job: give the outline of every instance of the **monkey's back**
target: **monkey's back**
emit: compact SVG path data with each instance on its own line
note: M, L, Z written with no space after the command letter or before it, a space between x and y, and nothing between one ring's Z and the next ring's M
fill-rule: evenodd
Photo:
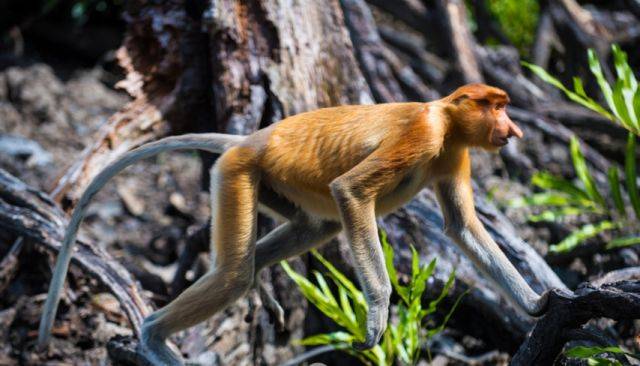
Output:
M363 160L385 141L396 139L402 139L404 134L409 132L412 123L417 123L426 117L427 105L423 103L390 103L385 104L358 106L344 106L321 109L296 115L285 119L268 128L264 149L259 163L263 176L263 180L275 190L302 206L310 205L309 209L325 216L337 216L335 205L331 196L329 185L333 180L351 169Z

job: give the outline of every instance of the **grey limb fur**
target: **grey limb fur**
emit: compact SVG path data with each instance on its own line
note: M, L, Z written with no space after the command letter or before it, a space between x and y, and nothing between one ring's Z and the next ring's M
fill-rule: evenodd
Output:
M60 250L47 297L43 310L39 327L38 344L42 347L49 342L52 328L60 298L62 289L72 255L72 250L81 221L92 198L109 180L125 168L138 161L166 151L186 149L198 149L218 153L222 153L230 147L236 145L245 139L241 136L213 133L191 134L169 137L144 145L125 154L118 160L112 163L93 179L81 197L73 212Z

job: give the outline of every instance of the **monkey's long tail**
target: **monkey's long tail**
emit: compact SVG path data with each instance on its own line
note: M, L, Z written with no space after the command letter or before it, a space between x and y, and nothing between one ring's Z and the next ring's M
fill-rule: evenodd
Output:
M119 159L109 165L92 180L82 195L73 211L58 257L41 318L39 328L38 345L43 346L49 342L51 331L57 310L62 289L72 254L72 248L75 241L77 232L87 207L93 197L111 178L130 165L138 161L158 154L167 151L185 149L192 149L203 150L217 153L221 153L243 141L246 137L242 136L213 133L205 133L201 134L188 134L177 136L172 136L143 145L127 153Z

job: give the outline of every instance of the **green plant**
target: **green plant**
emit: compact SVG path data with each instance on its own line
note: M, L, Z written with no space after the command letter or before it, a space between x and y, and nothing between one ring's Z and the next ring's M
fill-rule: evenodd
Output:
M636 359L640 359L640 355L626 352L619 347L615 346L605 347L596 347L576 346L564 352L567 357L587 360L587 365L600 366L622 366L623 364L619 360L610 357L615 355L619 356L628 356Z
M569 99L596 112L629 131L626 148L624 169L625 173L625 185L622 184L618 168L612 165L607 174L610 200L606 200L598 188L588 167L577 139L573 137L570 143L570 152L578 184L544 172L533 174L532 183L544 192L510 202L515 207L536 206L545 208L540 214L530 216L530 221L555 221L567 216L587 214L594 219L569 235L559 243L550 247L551 252L568 252L586 240L606 231L614 232L614 237L607 245L607 249L638 244L640 240L638 221L640 217L640 196L638 192L636 162L636 136L640 135L640 89L636 78L627 61L627 54L616 45L612 46L617 78L613 89L603 75L601 64L593 50L588 51L589 67L597 82L607 104L606 108L587 95L581 79L573 77L573 90L569 89L539 66L523 62L523 64L546 82L562 90ZM632 210L626 209L625 198L631 203ZM635 234L623 236L623 232Z
M335 332L310 336L300 341L303 346L331 345L358 358L365 364L380 365L392 365L396 361L404 365L415 365L420 357L420 352L427 339L442 331L463 295L458 298L439 326L424 330L422 326L428 316L436 312L437 307L450 291L456 272L452 272L438 297L423 307L422 298L425 291L427 281L434 271L436 264L435 259L428 264L420 266L418 252L412 247L412 266L411 277L406 285L401 284L393 263L394 254L385 234L381 232L381 240L385 257L385 262L393 288L400 298L398 302L392 309L397 321L390 321L380 343L371 349L362 351L353 349L351 343L364 340L367 308L364 294L343 274L316 251L312 250L312 255L327 269L326 276L317 271L312 272L316 283L312 282L292 269L286 261L281 262L282 267L297 285L307 300L343 329ZM337 290L332 290L327 280L327 275Z
M528 54L529 47L533 43L539 16L539 5L537 0L487 0L488 8L499 23L506 36L518 49L523 54Z
M72 4L69 10L69 16L77 25L81 25L87 22L92 13L103 13L110 10L119 13L124 5L124 0L77 0L72 2ZM42 4L40 10L41 15L44 16L60 5L68 5L58 0L45 0Z

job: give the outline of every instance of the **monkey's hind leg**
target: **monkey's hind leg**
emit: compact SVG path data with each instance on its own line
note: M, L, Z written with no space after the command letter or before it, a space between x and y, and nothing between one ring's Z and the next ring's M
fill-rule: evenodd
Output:
M212 170L211 183L212 216L211 221L212 232L211 237L212 250L215 254L215 262L209 272L188 288L174 300L163 308L150 315L143 324L141 344L141 351L159 364L177 365L182 363L179 357L170 351L165 341L168 336L178 331L192 326L205 320L237 299L249 289L254 279L254 265L257 207L257 177L252 160L252 152L233 147L220 158Z

